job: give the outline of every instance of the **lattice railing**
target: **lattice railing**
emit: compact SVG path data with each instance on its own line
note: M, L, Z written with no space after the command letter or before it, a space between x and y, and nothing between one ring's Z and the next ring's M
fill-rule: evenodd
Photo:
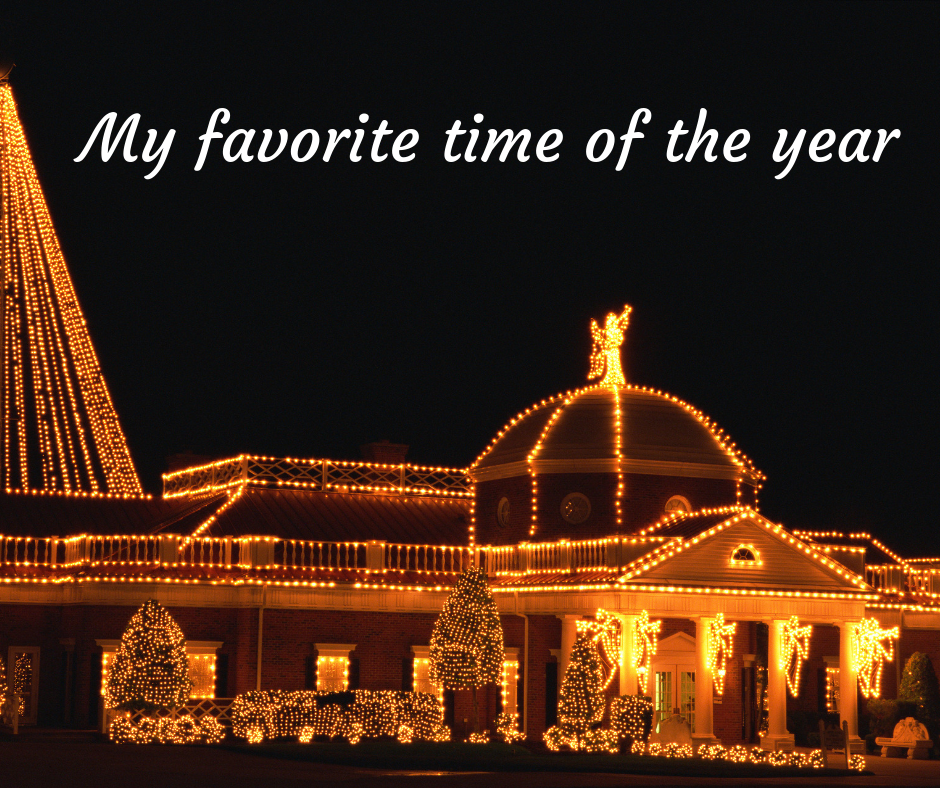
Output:
M464 470L404 464L393 465L380 463L335 461L326 459L275 458L243 455L232 459L164 474L164 497L169 498L220 490L239 484L339 492L370 493L441 497L470 497L470 482Z
M158 709L154 711L129 711L129 718L135 724L139 724L142 719L151 717L174 719L185 717L190 717L199 720L207 716L213 716L224 728L232 729L231 710L235 698L205 698L203 699L192 699L186 702L182 707L171 709ZM121 713L112 711L112 715Z

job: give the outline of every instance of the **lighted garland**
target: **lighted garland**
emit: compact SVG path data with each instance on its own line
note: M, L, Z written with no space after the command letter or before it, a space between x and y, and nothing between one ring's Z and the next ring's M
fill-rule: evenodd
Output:
M812 625L805 625L801 627L797 616L793 616L783 625L779 669L784 671L788 687L793 696L797 697L799 693L800 673L803 662L808 659L809 649L809 642L812 631Z
M822 751L818 749L809 753L773 751L769 752L755 746L749 750L740 744L727 748L719 744L702 744L694 752L690 745L681 745L677 743L653 743L647 744L638 741L633 743L631 750L632 755L668 758L698 759L740 764L766 765L799 769L819 769L825 767ZM857 754L850 756L849 769L856 771L864 771L866 764L863 756Z
M712 675L716 694L723 695L727 661L733 653L733 637L736 627L735 623L726 624L723 613L718 613L714 621L709 625L707 635L707 667Z
M894 641L899 637L900 631L898 626L883 630L877 620L870 617L851 627L853 650L853 664L858 676L859 687L864 698L880 697L882 666L885 661L894 661Z
M231 711L233 734L252 743L284 738L294 738L303 743L308 743L316 737L342 738L354 744L363 738L393 737L401 741L448 741L451 733L443 724L443 713L437 697L433 694L384 690L357 690L341 693L310 691L263 690L244 693L235 699Z
M635 623L633 635L633 652L632 661L638 677L640 693L645 696L648 692L648 685L651 672L652 658L656 654L658 643L657 636L660 632L662 624L659 620L650 622L648 612L644 609Z
M128 624L109 669L107 687L105 691L105 704L107 708L175 708L183 705L189 697L193 685L189 677L189 664L183 632L167 610L157 600L148 600L134 615Z

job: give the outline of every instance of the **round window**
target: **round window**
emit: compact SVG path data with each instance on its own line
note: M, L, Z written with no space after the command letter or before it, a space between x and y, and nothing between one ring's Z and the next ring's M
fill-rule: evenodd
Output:
M496 516L499 526L504 527L508 526L510 513L510 500L506 497L502 497L497 504Z
M563 518L568 522L575 525L580 524L586 521L590 515L591 511L591 505L589 500L585 495L576 492L566 495L561 504L560 510Z

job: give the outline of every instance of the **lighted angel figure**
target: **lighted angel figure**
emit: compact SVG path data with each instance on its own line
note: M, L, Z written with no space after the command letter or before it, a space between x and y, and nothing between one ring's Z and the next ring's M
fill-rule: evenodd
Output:
M790 691L794 697L798 696L801 666L804 661L808 659L809 649L809 642L812 631L812 625L800 626L798 617L793 615L783 627L780 662L779 668L785 671L786 680Z
M657 636L661 629L662 621L656 621L650 622L647 610L643 610L634 625L633 638L633 665L637 673L640 691L642 695L648 695L648 685L652 660L656 652L658 643Z
M864 620L852 627L853 633L854 660L858 678L859 688L865 698L880 697L881 674L883 663L894 659L894 642L899 636L899 626L888 629L882 629L878 620L873 618Z
M621 386L625 384L621 363L620 350L628 324L631 307L627 304L620 316L612 312L608 314L603 329L594 318L591 322L591 331L593 342L591 357L591 364L588 378L593 379L604 375L600 385L611 386Z
M601 644L605 655L611 667L604 685L604 690L609 686L619 666L621 650L621 626L618 617L602 609L597 609L595 621L587 620L578 623L579 631L593 632L592 640Z
M733 652L733 637L737 626L734 622L726 624L723 613L718 613L715 619L708 628L707 655L707 665L712 675L715 692L719 695L723 694L726 671L726 665Z

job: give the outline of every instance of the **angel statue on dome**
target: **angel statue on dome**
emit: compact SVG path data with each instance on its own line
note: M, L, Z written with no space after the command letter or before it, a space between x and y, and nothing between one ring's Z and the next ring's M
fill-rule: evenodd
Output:
M588 378L593 379L603 375L600 386L624 386L625 382L621 364L620 350L628 324L631 307L627 304L620 316L612 312L608 314L603 329L594 318L591 322L591 331L593 342L591 357L591 364Z

